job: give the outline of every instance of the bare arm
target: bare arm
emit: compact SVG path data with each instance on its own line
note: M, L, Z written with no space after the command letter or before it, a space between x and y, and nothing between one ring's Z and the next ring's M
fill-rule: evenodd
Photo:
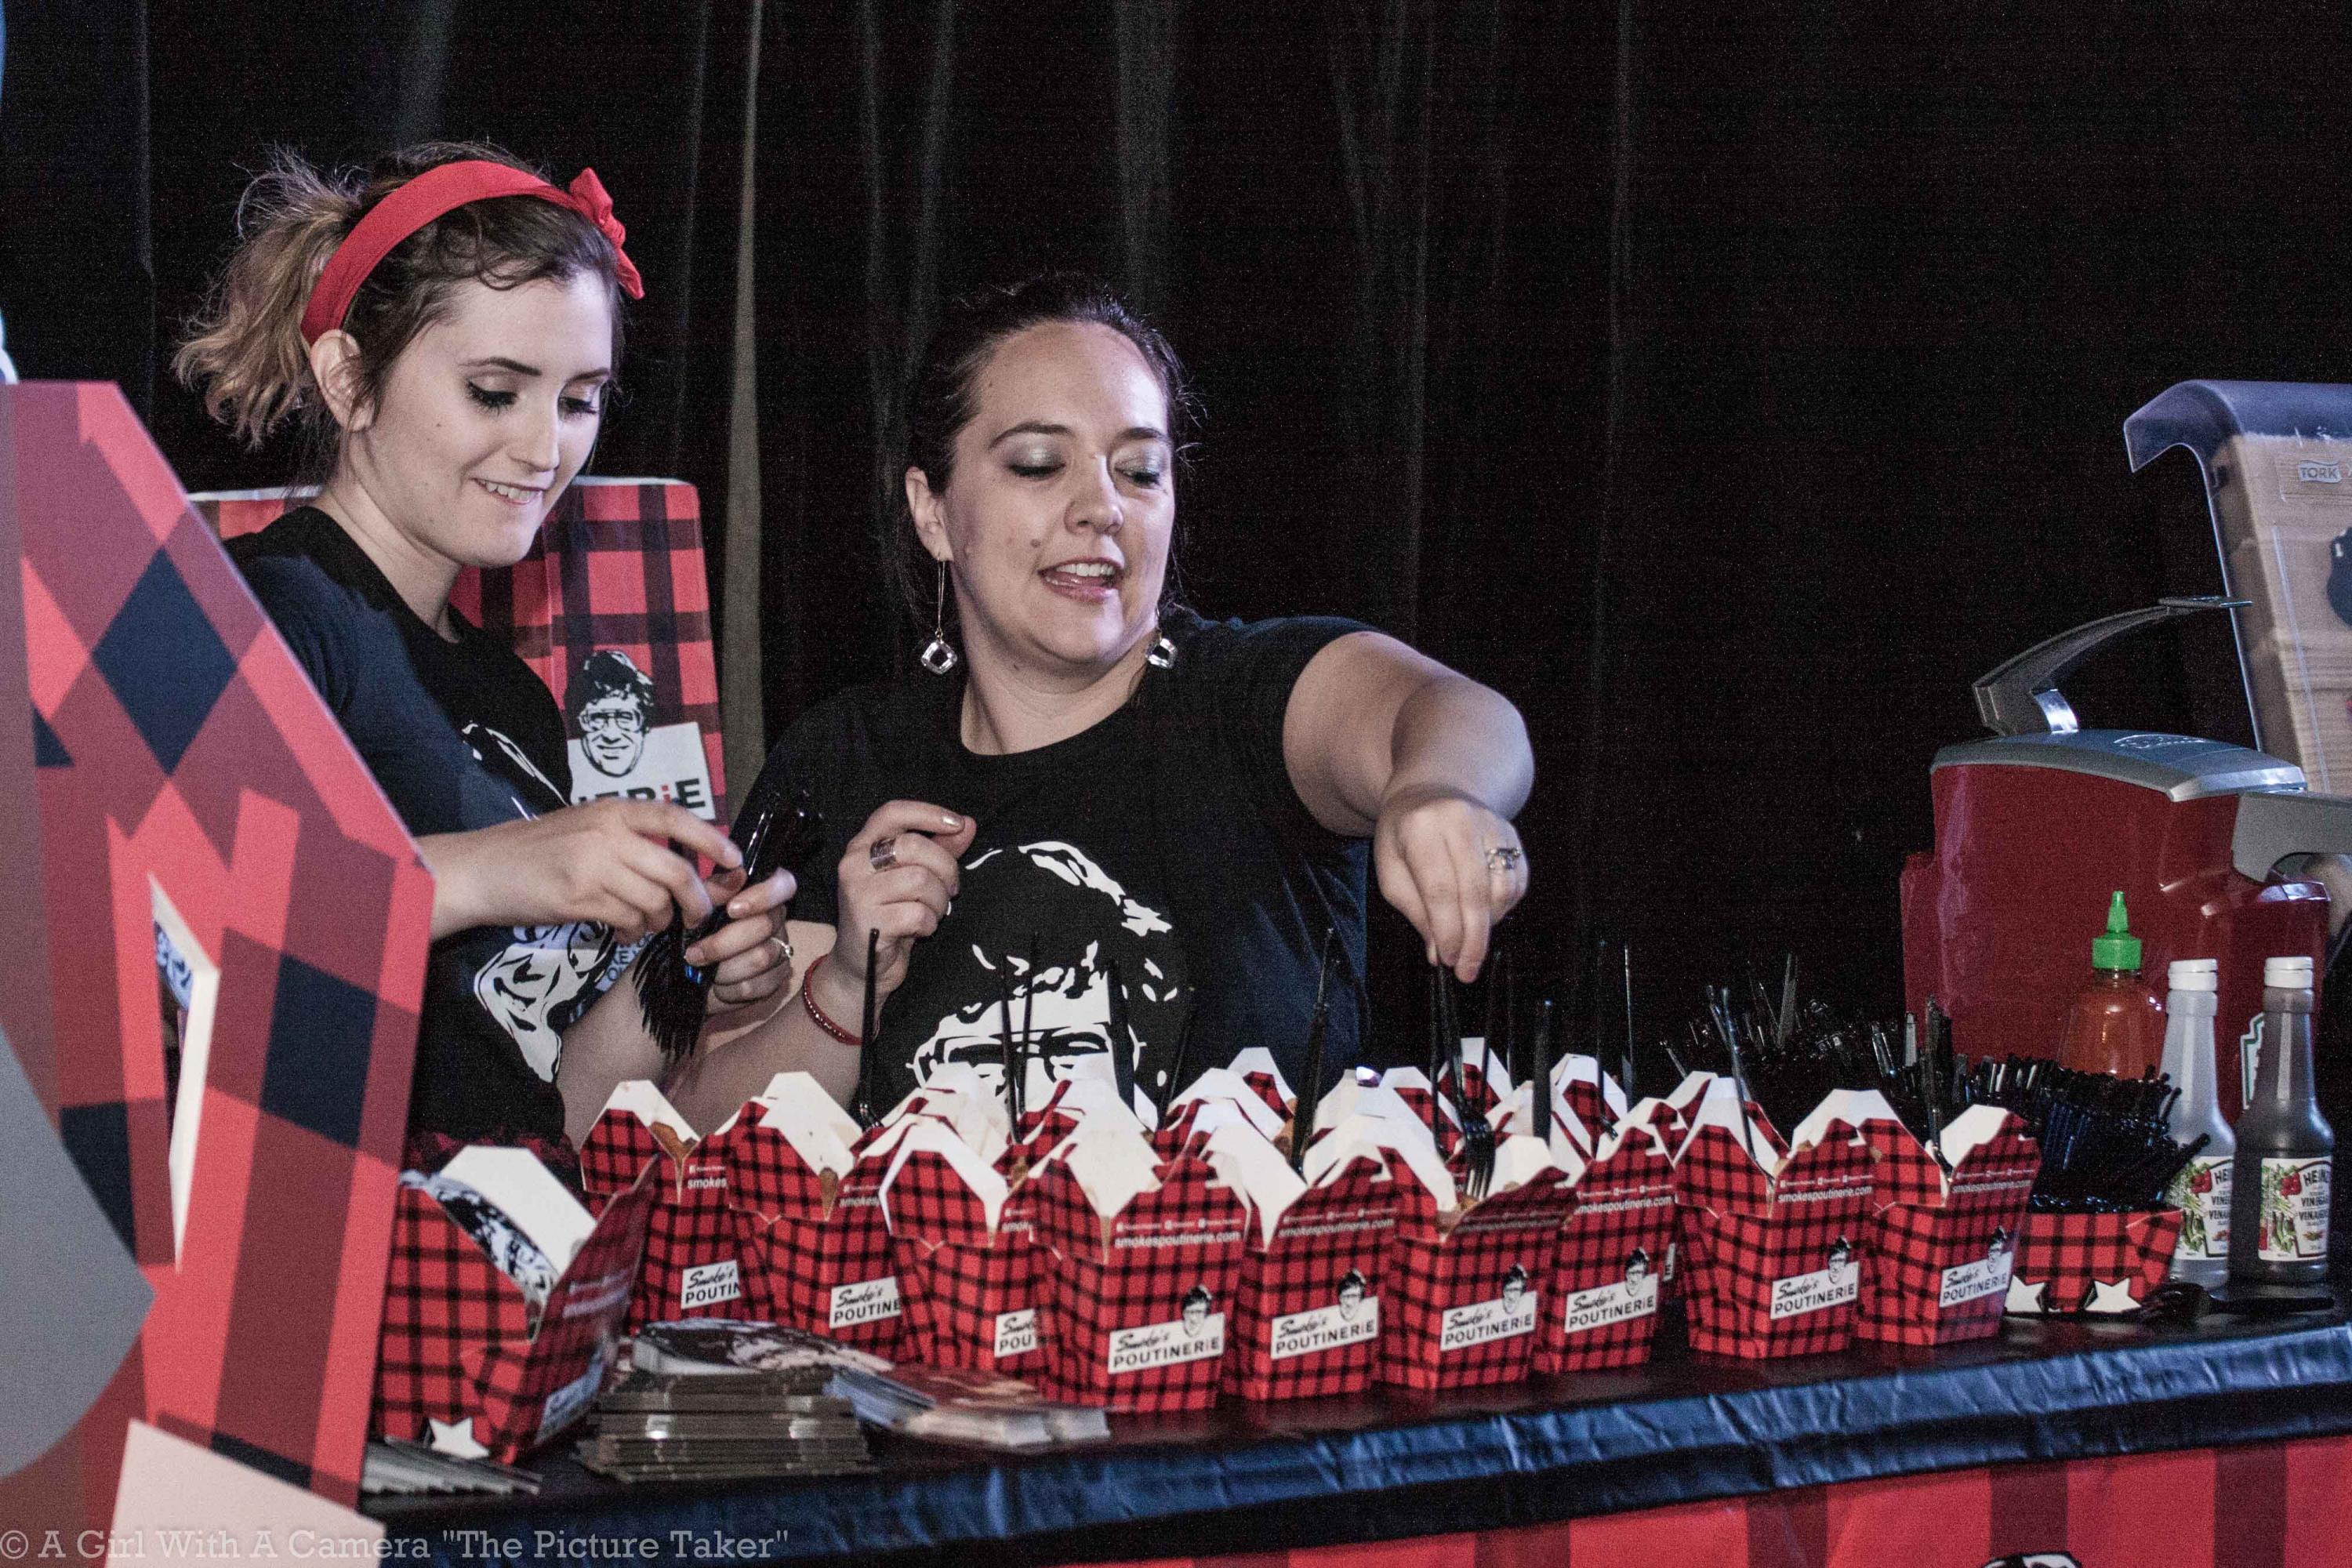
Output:
M1515 707L1498 694L1381 634L1361 631L1329 643L1303 670L1286 708L1283 753L1292 783L1315 819L1336 834L1372 837L1381 892L1425 938L1432 962L1447 963L1465 981L1474 979L1486 956L1490 928L1526 894L1528 868L1511 822L1533 786L1533 760L1523 721Z
M697 1051L681 1067L667 1092L672 1102L697 1129L715 1126L766 1086L777 1071L809 1071L838 1103L846 1105L855 1091L860 1051L826 1035L808 1016L796 985L782 990L771 1003L740 1015L710 1021ZM827 963L817 972L812 987L825 1016L854 1032L861 1022L862 986L836 963ZM787 928L796 956L796 978L834 947L835 927L794 921Z

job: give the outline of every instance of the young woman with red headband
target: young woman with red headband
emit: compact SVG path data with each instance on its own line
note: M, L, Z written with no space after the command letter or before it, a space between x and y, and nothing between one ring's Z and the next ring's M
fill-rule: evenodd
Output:
M333 178L285 157L249 188L241 208L241 240L174 364L215 417L254 446L290 420L304 442L302 479L321 486L315 501L229 547L250 584L417 841L436 877L433 936L411 1112L411 1158L428 1165L469 1141L523 1141L562 1159L617 1082L666 1068L623 976L643 939L682 910L691 924L724 900L730 921L688 956L715 969L717 1004L736 1006L773 994L791 975L779 936L790 876L742 888L740 854L721 831L676 805L635 800L569 805L567 746L553 698L505 644L467 623L447 603L459 570L514 564L592 451L618 361L620 294L643 294L608 197L591 171L560 189L493 149L437 145L389 155L361 177ZM673 843L723 868L708 885Z

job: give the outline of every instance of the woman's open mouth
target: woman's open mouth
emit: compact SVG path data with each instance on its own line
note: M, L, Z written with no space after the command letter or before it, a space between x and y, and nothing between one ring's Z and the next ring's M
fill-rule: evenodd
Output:
M1114 596L1124 577L1124 567L1111 561L1097 558L1061 563L1041 571L1038 575L1054 591L1083 602L1096 602Z

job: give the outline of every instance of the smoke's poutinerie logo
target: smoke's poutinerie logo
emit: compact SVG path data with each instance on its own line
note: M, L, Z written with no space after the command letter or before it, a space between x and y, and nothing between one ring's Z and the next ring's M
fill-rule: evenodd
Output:
M1360 1273L1352 1269L1339 1282L1333 1305L1274 1318L1269 1324L1269 1360L1279 1361L1377 1339L1380 1330L1379 1298L1367 1294L1367 1283Z
M1204 1286L1195 1286L1183 1299L1179 1320L1111 1331L1107 1347L1107 1371L1115 1374L1214 1358L1223 1355L1225 1314L1213 1311L1214 1297Z
M1623 1279L1590 1289L1568 1292L1563 1301L1564 1333L1572 1335L1654 1314L1658 1302L1658 1281L1646 1249L1636 1247L1628 1258Z

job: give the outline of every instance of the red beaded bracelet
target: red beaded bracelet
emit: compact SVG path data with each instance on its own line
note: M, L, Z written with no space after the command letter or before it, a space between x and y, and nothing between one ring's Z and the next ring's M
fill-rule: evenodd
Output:
M813 984L815 974L831 954L820 954L810 965L804 975L801 992L801 1001L810 1018L829 1037L840 1043L850 1046L862 1046L861 1037L844 1028L827 1016L819 1007L813 994Z

